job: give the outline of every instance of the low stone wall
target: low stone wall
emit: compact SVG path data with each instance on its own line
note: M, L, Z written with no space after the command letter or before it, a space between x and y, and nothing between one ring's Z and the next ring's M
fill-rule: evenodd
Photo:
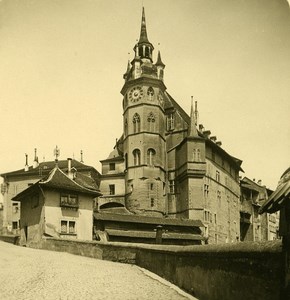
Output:
M18 244L19 240L19 236L11 235L0 235L0 240L6 242L14 244Z
M252 243L244 242L234 244L191 246L148 245L143 244L121 243L70 240L51 238L44 238L38 248L56 251L67 252L73 254L112 261L135 264L148 270L168 280L201 300L245 300L271 300L280 299L281 286L285 277L284 268L285 257L282 251L282 241Z
M245 300L256 300L260 299L267 300L281 299L280 296L282 281L284 277L284 263L281 240L274 242L249 243L245 242L234 244L194 246L181 247L178 249L138 249L136 256L136 264L151 271L168 280L190 293L201 300L221 300Z
M134 264L136 255L137 248L133 245L128 243L103 243L95 241L84 241L63 239L51 238L43 238L41 243L38 248L54 251L67 252L76 255L78 255L117 262L128 263Z

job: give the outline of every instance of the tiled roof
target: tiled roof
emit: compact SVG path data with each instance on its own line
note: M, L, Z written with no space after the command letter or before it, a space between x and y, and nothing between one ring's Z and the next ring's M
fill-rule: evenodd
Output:
M63 171L56 167L51 172L47 177L40 181L39 182L39 186L49 187L68 190L85 193L91 194L100 195L100 193L95 184L94 181L87 176L81 174L77 174L75 180L68 177Z
M93 179L89 177L82 174L77 174L78 179L74 180L68 177L63 171L56 167L45 177L15 196L12 200L15 201L19 201L26 195L27 195L34 190L41 187L53 188L58 189L76 192L85 194L89 194L95 196L95 197L101 195L100 191L99 191L97 186Z
M94 213L94 218L97 220L118 221L118 222L139 223L147 224L166 225L182 226L187 227L204 227L203 223L199 220L179 219L164 218L152 217L137 215L123 215L119 214L109 213L105 212L107 213Z
M49 173L56 165L56 161L49 161L45 162L41 162L38 167L34 168L30 165L28 171L25 171L24 168L14 171L1 174L2 177L7 176L31 175L37 174L40 175L45 175ZM86 165L74 159L72 159L71 163L71 167L75 167L78 171L83 170L81 171L88 170L93 170L96 172L98 172L94 167ZM59 160L57 164L59 168L65 171L66 171L68 167L68 163L67 160Z

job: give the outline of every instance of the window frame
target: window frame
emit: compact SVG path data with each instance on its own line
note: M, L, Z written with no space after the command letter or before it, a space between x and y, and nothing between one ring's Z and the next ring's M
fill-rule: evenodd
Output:
M67 219L69 220L63 219L61 219L60 222L60 234L63 235L70 235L74 236L77 235L77 221L75 220ZM71 228L73 228L69 225L74 224L73 229L74 229L72 233L71 231ZM63 227L64 225L66 229L64 230L63 231Z

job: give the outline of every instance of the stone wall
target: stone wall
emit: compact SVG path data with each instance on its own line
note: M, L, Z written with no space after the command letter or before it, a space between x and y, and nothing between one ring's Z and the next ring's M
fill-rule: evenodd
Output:
M117 262L128 263L134 264L136 255L137 248L133 245L128 243L102 243L94 241L83 241L63 239L51 238L44 238L38 248L54 251L67 252L76 255L78 255Z
M138 249L136 256L136 264L151 271L168 280L190 293L201 300L205 299L216 300L245 300L255 300L259 299L268 300L280 299L282 281L284 277L283 260L281 241L274 242L254 243L244 243L217 245L193 246L181 247L174 249L168 248L167 250L161 249Z
M94 241L84 241L44 238L38 248L56 251L62 251L77 255L87 256L98 259L135 264L148 270L168 280L201 300L233 300L256 300L260 299L267 300L281 299L280 295L282 283L285 278L284 267L285 258L282 249L282 244L280 240L268 242L243 242L234 244L189 246L152 245L125 243L105 243Z

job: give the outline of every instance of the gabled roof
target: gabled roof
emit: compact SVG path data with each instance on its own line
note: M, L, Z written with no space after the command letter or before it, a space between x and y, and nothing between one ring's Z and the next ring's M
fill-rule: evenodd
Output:
M15 196L12 200L15 201L19 201L31 192L38 188L42 189L43 188L50 188L62 190L69 191L96 196L102 195L98 189L96 184L93 179L89 177L82 174L77 174L75 179L70 178L61 170L56 166L49 174L49 175L42 179Z
M14 171L0 174L0 176L4 177L8 176L37 175L45 175L49 173L55 167L56 163L55 161L46 161L48 162L43 162L39 163L38 167L34 168L30 165L28 171L25 171L24 168ZM94 167L86 165L74 159L72 159L71 163L71 167L75 168L79 171L93 171L97 173L99 173ZM68 164L67 160L59 160L57 164L59 168L67 172Z

